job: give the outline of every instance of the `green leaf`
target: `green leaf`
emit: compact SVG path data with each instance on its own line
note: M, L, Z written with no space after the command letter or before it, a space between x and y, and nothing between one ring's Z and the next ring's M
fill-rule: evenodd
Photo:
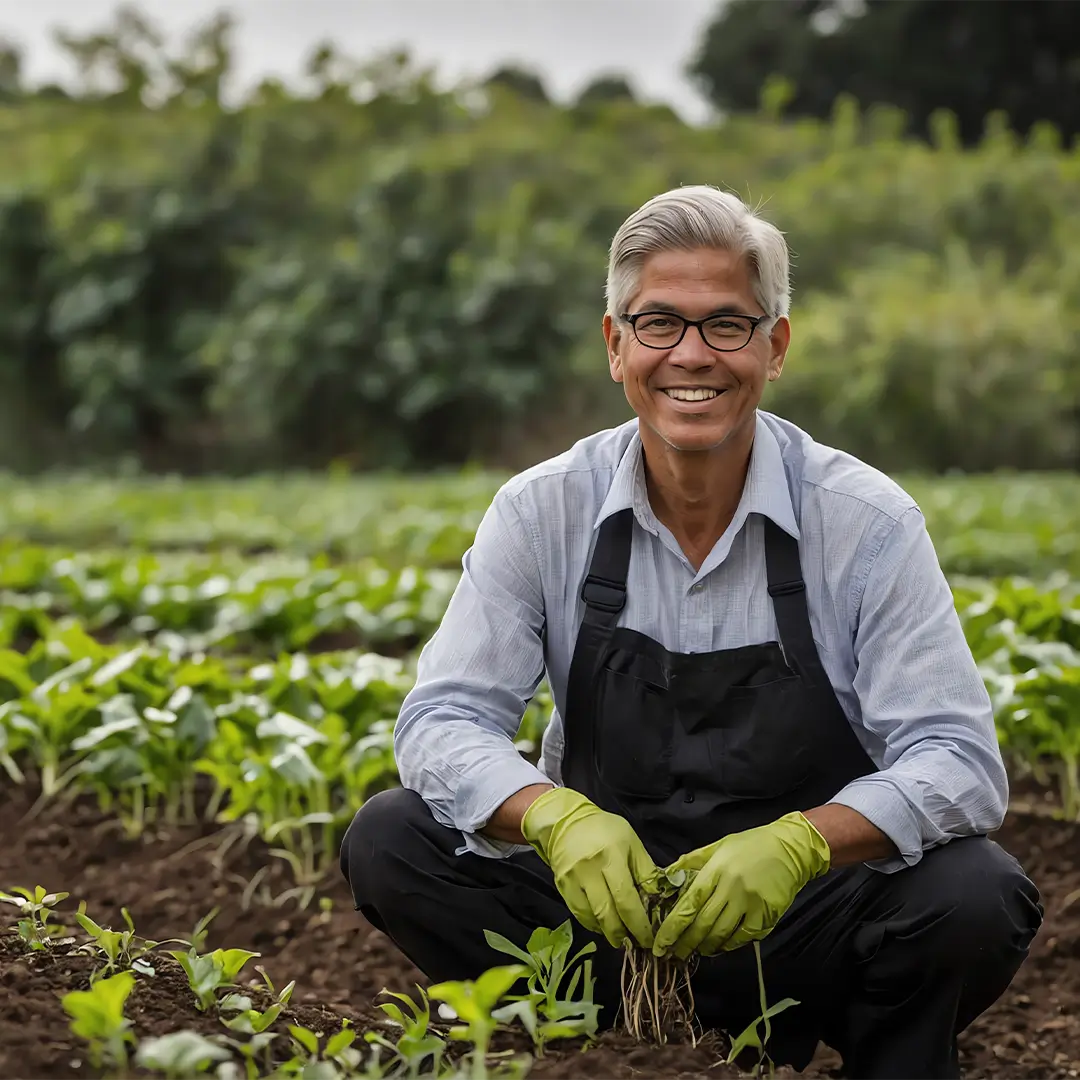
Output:
M530 953L519 947L503 936L490 930L485 930L484 934L489 945L498 951L515 957L530 968L535 968L535 962Z
M178 1031L163 1036L147 1039L141 1042L136 1053L136 1062L145 1069L163 1072L176 1077L187 1077L201 1075L213 1063L227 1060L230 1055L227 1049L192 1031Z

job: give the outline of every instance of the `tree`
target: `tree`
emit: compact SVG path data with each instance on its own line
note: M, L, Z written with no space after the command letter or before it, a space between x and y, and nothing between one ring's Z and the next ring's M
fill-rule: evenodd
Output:
M914 132L926 136L932 114L942 107L956 113L961 139L969 145L981 138L988 113L1004 110L1014 128L1024 134L1038 121L1051 120L1067 138L1080 132L1080 6L1049 0L995 0L994 4L948 0L767 0L732 0L721 8L708 28L688 71L708 99L725 112L756 109L765 80L774 75L788 79L794 92L786 108L790 114L826 117L839 94L849 94L865 106L887 102L907 112Z
M624 101L632 104L637 102L634 91L625 77L621 75L612 73L600 75L592 80L579 94L576 103L579 107L595 105L618 101Z
M17 100L23 95L24 91L22 80L23 56L21 51L16 44L0 36L0 102Z
M485 81L487 86L502 86L527 99L546 105L550 100L542 79L536 73L515 65L504 65L492 73Z

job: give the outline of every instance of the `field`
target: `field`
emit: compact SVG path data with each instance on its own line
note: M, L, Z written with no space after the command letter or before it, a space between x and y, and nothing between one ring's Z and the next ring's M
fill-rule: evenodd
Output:
M719 1032L697 1045L640 1046L616 1031L592 1040L584 979L506 1008L504 978L433 988L355 912L337 868L337 842L358 805L395 781L391 729L419 648L438 624L473 532L500 477L477 473L424 479L270 477L245 481L0 480L0 884L8 902L0 904L0 1076L382 1076L685 1077L742 1075ZM1020 477L913 481L990 692L1013 783L1013 808L997 840L1020 859L1042 890L1047 916L1032 955L1001 1002L964 1034L964 1075L992 1077L1080 1076L1080 477ZM524 717L518 748L532 754L551 706L542 688ZM838 1062L825 1047L804 1075L824 1078ZM429 1002L418 1018L385 990ZM437 1014L437 1001L455 1003L456 1025ZM544 958L536 948L537 984L544 990Z

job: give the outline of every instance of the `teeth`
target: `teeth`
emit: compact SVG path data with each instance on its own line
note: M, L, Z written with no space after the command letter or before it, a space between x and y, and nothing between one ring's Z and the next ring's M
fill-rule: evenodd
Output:
M701 388L692 390L680 389L669 389L664 392L670 397L676 400L689 401L703 401L718 396L718 391L711 389L706 389Z

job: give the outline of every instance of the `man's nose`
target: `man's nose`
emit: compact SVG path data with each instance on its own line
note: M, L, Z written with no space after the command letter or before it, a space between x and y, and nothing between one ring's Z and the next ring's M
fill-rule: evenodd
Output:
M689 368L699 368L711 366L716 363L717 357L715 352L706 343L697 327L689 326L677 346L671 350L668 357L669 361L679 366Z

